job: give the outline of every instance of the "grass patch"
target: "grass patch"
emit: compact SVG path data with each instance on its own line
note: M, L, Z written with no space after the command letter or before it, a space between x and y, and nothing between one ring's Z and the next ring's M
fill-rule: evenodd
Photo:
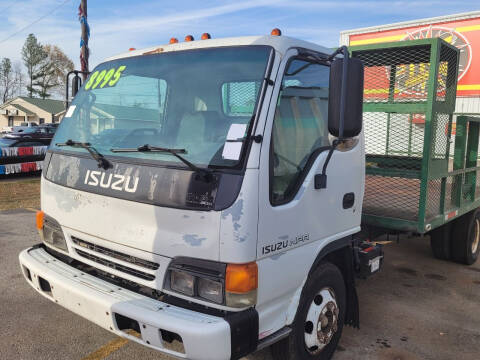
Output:
M21 179L13 181L2 181L0 178L0 210L6 210L22 208L33 208L40 209L40 177L35 179Z

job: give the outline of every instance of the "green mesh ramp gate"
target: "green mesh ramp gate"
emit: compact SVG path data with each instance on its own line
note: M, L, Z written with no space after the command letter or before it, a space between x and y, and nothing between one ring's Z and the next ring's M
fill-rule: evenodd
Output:
M418 40L350 47L351 55L363 60L365 67L363 118L366 154L366 172L365 195L363 207L363 220L365 224L384 227L391 229L424 233L480 205L477 188L478 124L477 118L458 118L456 129L452 129L452 118L455 106L459 50L440 39L423 39Z

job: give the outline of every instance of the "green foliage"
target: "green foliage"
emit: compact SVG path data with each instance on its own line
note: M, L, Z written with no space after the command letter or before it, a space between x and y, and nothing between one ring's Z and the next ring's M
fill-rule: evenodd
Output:
M57 91L59 95L63 95L65 86L65 80L66 74L74 68L74 64L62 50L57 45L42 45L33 34L29 34L22 49L22 58L26 67L29 80L27 86L27 90L30 97L37 95L44 99L50 97L53 91Z
M38 41L34 34L29 34L26 40L22 49L22 58L27 69L27 73L29 78L29 85L27 85L27 90L30 97L33 97L34 93L40 92L34 88L34 79L38 79L42 66L42 64L48 56L41 44Z

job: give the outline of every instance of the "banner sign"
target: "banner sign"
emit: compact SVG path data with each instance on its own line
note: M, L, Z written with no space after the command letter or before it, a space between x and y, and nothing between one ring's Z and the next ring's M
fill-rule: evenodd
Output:
M30 162L11 164L0 165L0 175L7 175L12 174L23 173L42 170L43 161L39 161L35 162Z
M441 22L433 22L428 25L422 25L401 27L393 29L383 30L379 29L379 31L360 34L350 34L348 44L351 46L373 44L385 42L389 42L439 37L451 44L457 47L460 51L459 72L457 92L458 97L480 97L480 16L466 19L458 20L445 20Z
M5 157L15 157L26 156L41 155L45 155L47 150L48 146L32 146L28 147L0 147L0 158Z

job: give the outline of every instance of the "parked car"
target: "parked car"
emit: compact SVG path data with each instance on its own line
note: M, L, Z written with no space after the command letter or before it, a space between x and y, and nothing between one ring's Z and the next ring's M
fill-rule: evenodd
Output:
M38 124L34 122L24 122L20 123L20 126L23 127L34 127L38 126Z
M6 126L2 128L1 133L4 134L10 133L14 131L13 126Z
M6 126L2 128L1 132L2 134L6 134L14 132L21 132L29 128L38 127L38 124L34 122L23 122L19 124L21 125L13 126Z
M59 123L45 123L38 125L39 128L44 127L52 128L56 129L58 127Z
M42 146L49 145L45 143L45 142L37 140L27 139L22 138L18 139L15 139L3 137L4 138L0 138L0 148L5 147L23 147L38 146Z
M28 139L37 140L47 145L48 145L53 137L56 130L55 128L47 127L34 127L30 128L24 129L22 131L18 131L4 135L4 139Z

